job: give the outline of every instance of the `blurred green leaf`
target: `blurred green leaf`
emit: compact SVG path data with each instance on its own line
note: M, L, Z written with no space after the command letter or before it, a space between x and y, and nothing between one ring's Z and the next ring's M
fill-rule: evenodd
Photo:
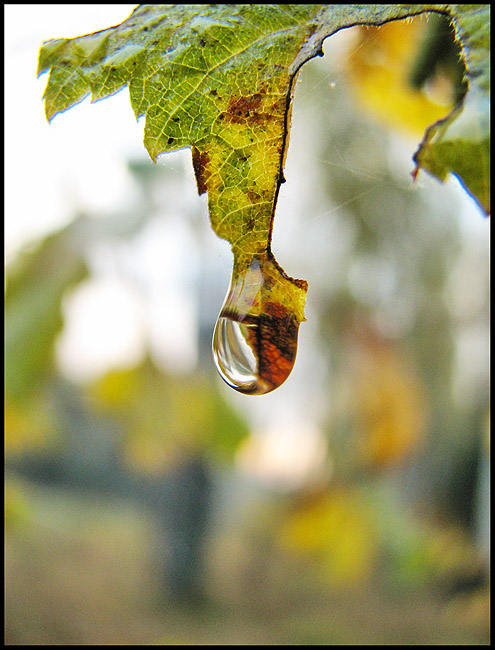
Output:
M52 371L53 359L53 343L63 324L61 302L65 293L84 279L87 275L87 269L77 245L74 236L76 224L74 223L64 229L46 238L34 250L24 251L6 271L7 285L5 295L5 383L6 397L16 403L21 403L29 400L48 373Z
M131 466L146 472L162 471L175 461L175 454L185 451L206 450L223 460L231 459L240 441L248 432L246 424L223 399L211 378L197 373L183 377L165 374L156 369L152 362L148 360L138 367L128 370L116 370L108 373L88 388L93 404L105 413L113 415L124 427L124 455Z

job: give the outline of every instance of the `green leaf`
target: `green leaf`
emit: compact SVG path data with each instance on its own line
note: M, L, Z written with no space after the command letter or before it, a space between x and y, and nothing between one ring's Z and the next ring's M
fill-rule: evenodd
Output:
M469 90L463 102L446 118L431 126L426 132L423 140L414 157L417 166L414 175L421 167L443 181L449 172L457 176L467 191L488 215L490 211L490 20L490 5L453 5L455 28L462 43L469 84Z
M414 157L417 167L413 175L416 175L419 168L423 168L441 180L445 180L449 172L457 176L467 191L488 215L490 211L490 103L489 98L476 91L470 91L463 104L457 108L445 119L438 122L427 130L425 137Z

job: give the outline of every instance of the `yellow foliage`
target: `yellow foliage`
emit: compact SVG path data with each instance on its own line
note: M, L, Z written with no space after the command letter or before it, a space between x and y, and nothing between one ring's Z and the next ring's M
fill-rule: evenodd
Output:
M29 501L21 483L15 479L7 478L5 482L5 510L4 514L5 520L5 528L6 532L11 532L17 530L26 524L29 520L31 510Z
M427 127L436 121L445 117L453 107L450 84L448 80L439 76L435 80L434 86L430 86L428 95L423 91L412 88L407 80L428 18L418 17L409 21L394 21L379 27L359 27L360 40L347 58L347 70L350 78L354 83L354 90L356 95L370 113L388 125L402 130L416 137L422 137Z
M381 467L400 461L417 449L421 441L424 421L424 406L419 385L395 349L384 346L370 347L360 358L359 366L353 379L353 396L356 412L356 422L359 438L357 450L358 460L368 466Z
M319 495L290 513L281 530L281 540L283 545L290 550L312 557L316 560L324 580L333 585L353 584L365 579L373 568L376 550L375 537L371 522L365 507L356 492L351 489L342 490L334 489L331 493Z
M476 550L473 544L465 530L458 526L452 525L445 525L432 532L429 539L429 552L438 573L443 576L464 575L467 571L472 570L476 565Z
M97 382L93 387L95 397L106 407L112 406L115 407L127 403L137 389L138 378L133 368L129 370L118 370L110 371Z
M5 436L5 449L6 453L19 451L27 449L41 449L51 446L55 440L55 431L48 405L41 395L37 395L30 398L22 407L6 397L4 414Z
M109 373L89 388L91 399L103 409L117 417L123 428L123 454L127 463L136 470L148 473L159 473L165 471L175 462L176 454L188 450L201 448L211 441L213 416L212 398L201 379L189 376L184 379L166 376L149 362L129 370L120 370Z
M171 462L171 439L170 430L174 431L170 415L165 378L149 364L146 365L126 370L117 370L110 372L92 385L89 389L92 400L102 408L118 418L122 426L123 434L123 454L126 461L130 466L137 470L151 473L164 471Z

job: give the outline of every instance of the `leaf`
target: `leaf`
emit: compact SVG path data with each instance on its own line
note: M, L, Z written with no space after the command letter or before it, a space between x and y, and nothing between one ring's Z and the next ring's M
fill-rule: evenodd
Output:
M474 86L463 105L461 101L466 93L467 83L463 81L465 66L460 61L460 44L454 40L455 32L448 19L441 14L430 17L418 52L418 29L422 28L417 18L412 25L399 20L378 28L362 28L360 40L346 59L349 75L356 85L356 94L369 111L376 113L379 119L400 128L410 130L419 136L426 131L423 143L415 158L417 165L415 177L420 166L443 181L450 172L456 174L485 211L489 211L490 167L489 146L489 81L483 96ZM431 84L427 95L419 90L427 81L435 84L434 90L440 86L443 92L437 93L444 102L438 103L432 101ZM450 108L445 107L446 99Z
M442 75L435 76L435 63L428 54L429 36L434 27L450 25L443 16L420 16L408 21L392 21L380 27L360 27L356 40L349 45L349 53L345 55L343 63L346 76L352 83L353 97L357 98L368 113L389 127L406 132L420 139L429 125L445 117L455 106L452 89L454 85L446 75L452 71L442 65ZM435 54L453 39L449 30L448 36L435 46ZM456 75L458 67L464 75L464 67L453 54ZM427 81L433 82L435 92L431 93L431 82L427 93L421 90Z
M307 282L289 277L274 259L270 245L276 204L288 146L292 98L298 71L307 60L322 54L323 40L342 28L357 25L376 25L430 11L454 14L459 32L467 46L466 62L473 86L482 88L486 98L484 50L487 38L477 36L487 25L469 5L139 5L123 24L79 38L48 41L40 51L38 74L51 71L44 95L46 116L50 120L91 93L93 102L108 96L127 86L136 117L146 116L144 143L153 161L162 153L191 146L199 194L208 191L209 215L214 232L231 243L234 259L234 287L243 285L254 259L266 281L263 286L264 296L253 301L253 311L240 314L239 321L249 315L259 320L260 310L275 306L273 313L282 314L295 333L303 318ZM263 351L268 360L282 359L282 366L270 377L286 377L289 361L283 357L282 344L269 340ZM446 155L442 163L454 173L462 174ZM419 165L435 173L425 157ZM479 161L468 159L473 166Z
M413 174L414 178L421 167L441 180L445 180L449 172L453 173L485 212L490 214L490 99L473 89L467 96L463 104L445 119L438 122L428 129L422 142L414 157L417 166Z
M431 126L426 132L423 140L414 157L417 166L414 175L415 177L421 167L443 181L450 172L459 178L464 187L486 213L490 214L490 69L489 65L490 53L490 5L462 5L458 11L454 13L454 23L462 42L466 60L467 76L469 80L469 90L463 103L444 119Z
M419 384L403 360L400 353L391 346L377 344L375 340L372 345L365 345L355 369L352 380L353 390L352 402L349 406L349 413L354 413L355 421L354 428L358 434L356 454L359 462L366 467L385 467L400 463L411 456L421 446L425 414L425 405Z
M65 293L84 279L87 275L87 270L77 243L81 238L80 221L76 220L64 229L51 235L38 244L37 248L23 251L6 270L5 318L5 449L9 452L18 452L28 448L42 449L54 444L57 438L51 401L47 394L48 386L47 379L51 379L54 368L54 342L63 325L62 302Z

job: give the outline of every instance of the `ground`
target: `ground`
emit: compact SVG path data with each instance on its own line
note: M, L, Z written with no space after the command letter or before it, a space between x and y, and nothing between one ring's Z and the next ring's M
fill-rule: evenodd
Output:
M385 592L375 584L337 590L326 588L311 577L303 566L283 564L283 555L270 557L268 572L234 572L231 567L242 562L242 548L231 543L229 552L216 552L216 565L224 558L224 566L214 566L209 577L210 587L205 600L182 605L160 589L154 559L156 534L146 515L116 502L101 503L56 492L47 492L30 502L37 507L31 517L9 528L6 537L6 645L148 645L251 644L288 645L397 644L401 645L446 644L489 645L489 602L487 589L449 598L425 589L394 594Z

